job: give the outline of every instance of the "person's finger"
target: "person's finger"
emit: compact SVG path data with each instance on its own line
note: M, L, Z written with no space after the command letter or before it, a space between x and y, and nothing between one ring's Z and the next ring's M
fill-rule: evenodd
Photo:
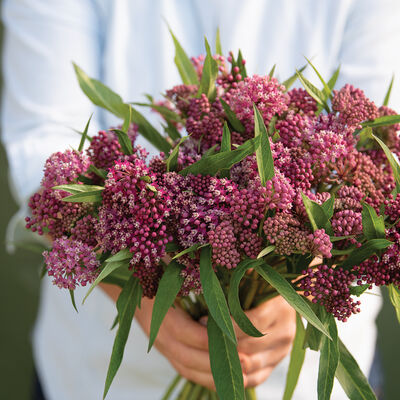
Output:
M211 373L211 369L210 364L209 355L208 351L201 350L185 345L178 341L172 339L167 341L167 343L160 344L160 351L164 354L170 359L174 359L182 365L189 369L192 369L201 372Z
M268 378L271 373L273 369L272 367L268 367L263 369L259 370L254 373L250 374L245 374L244 377L244 383L245 387L255 387L259 385L265 381Z
M182 364L175 360L169 360L177 372L185 378L193 382L197 383L210 389L215 391L215 386L213 378L211 373L202 372L188 368Z
M192 319L190 315L178 307L171 309L167 315L164 321L166 327L177 340L182 342L190 347L194 347L200 350L204 350L208 351L208 341L207 328L196 321Z

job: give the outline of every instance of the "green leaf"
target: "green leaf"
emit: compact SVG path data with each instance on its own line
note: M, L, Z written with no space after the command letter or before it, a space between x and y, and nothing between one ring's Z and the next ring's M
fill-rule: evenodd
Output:
M350 239L355 237L355 235L349 235L345 236L332 236L330 237L330 241L333 243L339 241L347 239Z
M354 295L358 297L366 291L370 286L369 284L362 284L364 285L351 286L349 287L351 296L352 295Z
M393 244L393 243L385 239L371 239L358 248L356 248L352 251L344 262L338 265L344 269L349 269L354 266L359 264L370 257L374 254L376 254L379 250L383 250Z
M69 290L71 301L72 304L74 309L75 309L76 312L78 312L78 311L75 300L74 292L73 290Z
M117 134L119 144L120 144L123 154L128 155L132 155L133 153L133 149L132 142L127 133L122 130L116 129L112 129L113 132Z
M243 79L247 77L247 73L245 65L243 62L243 58L240 48L238 52L238 57L236 62L238 67L239 67L240 71L239 71Z
M325 81L319 72L309 59L306 56L305 58L308 63L312 68L315 72L323 85L323 90L324 98L325 102L329 97L331 93L331 89L330 88Z
M253 103L254 115L254 125L255 137L261 137L260 147L259 145L256 150L256 155L258 170L260 177L261 183L264 187L267 181L273 178L275 174L274 169L273 159L268 135L263 119L257 107Z
M320 351L322 343L322 338L324 335L311 324L307 324L304 341L304 348L309 348L314 351ZM308 304L323 324L326 328L327 324L327 320L328 314L325 309L323 305L313 303L307 300Z
M55 186L51 189L56 190L62 190L64 191L72 194L85 193L104 190L104 187L100 186L93 185L77 184L68 184L64 185L61 185Z
M359 367L356 361L339 338L339 348L340 358L336 373L336 377L350 400L377 400L375 395L366 378Z
M88 121L82 134L82 135L78 149L79 152L83 150L85 142L87 138L87 135L91 119L92 119L93 113L92 113Z
M274 245L270 245L265 248L258 254L257 259L259 259L269 254L275 250L276 246Z
M236 346L224 332L220 328L211 315L208 318L207 328L211 369L219 399L224 400L245 400L244 389L243 376L240 362Z
M331 91L333 90L335 86L340 73L340 64L339 67L335 70L333 74L329 80L327 84Z
M304 88L311 97L326 110L329 112L330 111L328 106L325 100L325 95L318 89L308 80L304 77L300 71L296 70L297 76Z
M179 173L185 176L189 174L198 175L198 174L215 176L217 172L223 169L230 169L235 164L239 162L248 156L254 153L260 144L261 136L259 136L247 141L243 144L232 151L226 152L222 152L208 156L203 156L200 160L180 171Z
M198 85L199 83L197 73L191 61L177 39L169 27L169 30L173 39L174 44L175 48L175 56L174 60L182 80L184 84L189 85Z
M171 261L166 268L159 283L159 284L154 303L151 322L148 349L149 352L155 340L162 322L166 314L173 303L183 283L183 278L181 275L182 266L175 261Z
M210 245L206 247L202 248L200 256L200 279L202 286L205 300L209 309L209 312L221 329L233 343L237 344L235 334L226 299L218 279L213 269L211 261L211 250Z
M114 342L106 379L103 397L103 400L105 398L122 361L124 351L133 318L137 307L140 302L142 294L142 290L138 279L132 275L131 277L122 290L117 302L118 316L118 321L119 323L118 328Z
M285 300L310 323L331 339L330 334L303 297L298 294L289 282L270 266L264 263L263 265L255 267L256 271L270 284L274 287Z
M264 335L257 329L256 329L242 309L239 297L239 286L242 279L247 270L254 267L254 261L247 259L239 263L232 273L228 295L228 301L230 310L233 317L240 328L244 332L248 335L255 337L260 337Z
M292 397L297 384L298 380L303 364L305 357L305 349L303 348L303 344L305 336L305 331L300 315L296 312L296 335L294 339L292 350L291 352L289 365L286 378L286 382L283 400L290 400Z
M128 260L120 260L122 261L110 262L106 263L104 267L101 271L100 273L94 281L86 294L82 302L83 305L87 298L96 286L108 276L113 272L118 269L123 267L128 268L130 263L126 261Z
M271 79L273 76L276 68L276 64L274 64L269 73L268 75Z
M216 54L223 55L223 53L221 44L220 35L220 31L218 27L217 29L216 36L215 46L216 52Z
M86 95L92 102L92 103L109 111L124 120L129 113L129 109L128 105L124 103L121 97L99 81L90 77L80 68L74 63L73 64L78 81L81 88Z
M189 136L184 136L186 137L181 138L168 157L166 161L167 171L168 172L172 171L176 171L176 170L178 166L178 159L180 146L188 137Z
M226 121L225 121L223 129L223 133L221 143L221 152L231 151L231 134L227 124Z
M195 244L180 252L173 257L172 260L176 259L180 257L185 254L193 252L199 249L208 245L209 244Z
M211 103L215 100L216 96L216 88L215 83L218 73L218 66L216 60L213 58L209 44L205 37L206 57L204 63L198 94L197 96L200 97L201 94L205 94Z
M102 201L102 191L105 189L103 188L100 190L96 190L78 193L66 197L62 199L62 201L67 202L88 203L101 203Z
M385 225L384 220L382 215L378 217L377 213L376 213L375 209L368 204L363 202L362 219L363 233L366 239L370 240L371 239L386 238L385 229Z
M376 136L376 135L372 134L372 137L376 140L383 150L391 166L394 178L397 185L397 186L400 185L400 167L399 163L390 150L383 141ZM399 117L399 121L397 122L400 122L400 114Z
M294 83L298 78L297 72L303 72L306 69L307 65L306 63L305 65L298 70L296 70L296 73L281 83L286 88L285 92L287 92L289 89Z
M245 128L227 103L221 98L219 99L225 112L227 118L234 131L238 132L239 133L243 133L245 132Z
M163 125L162 125L165 131L168 135L173 141L177 140L181 138L181 136L178 130L174 125L169 122L167 122L167 126Z
M156 111L164 117L166 121L181 123L182 119L177 113L165 106L152 103L151 104L138 102L133 102L129 104L132 104L150 108Z
M92 163L89 167L88 171L92 172L98 176L103 179L106 179L107 177L107 171L98 168L93 164Z
M396 312L397 318L400 324L400 292L399 288L394 285L395 284L391 284L388 286L389 296L391 301L394 307Z
M127 133L130 125L131 124L132 114L132 109L131 105L128 105L129 109L129 111L124 120L123 126L122 127L122 131L125 133Z
M322 345L320 355L317 389L318 395L318 400L329 400L331 396L335 375L339 360L338 334L337 329L336 322L333 315L329 314L327 318L328 330L333 340L329 340L325 335L322 339Z
M327 215L323 207L317 203L311 200L302 192L302 198L305 208L313 229L315 231L318 229L324 229L328 235L333 236L333 230L331 224Z
M133 256L133 254L126 248L124 248L112 256L106 259L105 262L108 263L117 262L121 261L130 260Z
M394 79L394 74L393 74L387 91L383 102L383 106L388 106L389 101L393 85Z
M395 124L400 123L400 115L387 115L389 116L385 116L379 117L371 121L367 121L362 123L362 127L370 127L372 128L384 126L389 126Z
M329 199L324 202L321 206L325 213L328 219L332 218L334 212L334 208L335 196L332 194L331 194Z

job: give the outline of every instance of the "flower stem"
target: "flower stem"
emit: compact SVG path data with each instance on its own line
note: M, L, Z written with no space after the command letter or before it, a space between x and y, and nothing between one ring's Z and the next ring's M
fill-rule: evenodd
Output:
M190 398L188 397L194 384L192 382L188 381L187 380L178 396L177 400L187 400Z
M162 398L162 400L168 400L170 397L172 393L180 381L182 377L180 376L182 375L177 374L177 375L172 382L169 387L168 387L166 392Z
M257 400L257 398L255 388L251 387L253 388L246 388L245 391L245 396L246 400Z
M194 384L192 387L192 389L190 392L188 396L188 400L199 400L201 399L204 387L198 384Z

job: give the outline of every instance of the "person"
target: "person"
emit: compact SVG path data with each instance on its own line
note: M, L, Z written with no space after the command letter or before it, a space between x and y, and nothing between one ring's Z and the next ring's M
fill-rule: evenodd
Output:
M128 101L139 101L146 92L156 97L180 81L172 60L174 51L166 20L190 56L204 53L202 36L213 39L219 26L224 51L241 48L251 73L265 74L276 63L278 78L285 79L306 62L303 56L311 57L323 76L328 78L340 63L342 68L337 87L349 82L364 89L367 95L379 103L383 98L392 73L400 70L400 57L395 50L400 37L399 13L400 3L394 0L326 0L321 2L288 0L279 1L199 0L184 1L174 0L133 1L125 0L4 0L2 7L5 30L3 67L4 81L2 124L3 139L7 152L14 192L21 205L38 188L45 159L52 153L78 144L79 139L70 127L81 130L93 110L91 132L117 124L115 117L94 107L79 89L72 67L72 60L91 76L101 80ZM96 399L101 397L114 335L110 330L115 314L115 289L108 287L94 291L78 314L73 310L68 296L45 279L42 286L40 309L33 336L34 359L45 397L49 400ZM135 318L121 367L108 395L110 400L161 398L163 391L175 375L173 367L190 379L210 386L211 377L206 351L206 331L202 325L192 321L180 310L170 310L162 327L155 348L146 355L150 302L146 300ZM262 339L253 339L243 336L239 344L246 385L258 385L258 399L277 399L282 397L294 323L293 312L280 297L254 310L251 317L259 329L270 332ZM364 296L361 314L352 316L347 324L339 324L340 336L356 357L364 373L368 373L375 348L376 330L374 323L380 304L380 297ZM308 352L299 384L294 395L295 400L316 398L318 353ZM400 92L394 87L391 105L400 109ZM332 398L340 400L347 397L336 382ZM142 137L138 142L154 154L155 150ZM87 290L83 289L76 292L77 305ZM309 68L306 74L312 80L312 72Z

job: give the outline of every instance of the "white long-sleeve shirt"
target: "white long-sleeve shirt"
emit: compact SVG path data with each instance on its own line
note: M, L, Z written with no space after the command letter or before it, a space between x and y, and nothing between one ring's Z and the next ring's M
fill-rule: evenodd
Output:
M266 74L276 62L278 76L283 80L305 63L303 56L311 57L323 76L328 77L340 63L342 70L337 87L348 82L360 87L375 101L381 103L393 71L400 75L400 56L397 50L400 39L400 2L393 0L268 0L43 0L3 0L3 11L5 30L3 66L4 80L2 119L2 136L7 152L14 192L21 204L38 188L45 159L54 151L62 151L70 146L76 147L80 138L71 128L82 130L91 112L95 111L90 131L111 126L116 121L112 115L93 107L80 90L72 69L72 60L91 76L96 77L112 88L127 101L140 101L145 92L159 98L160 93L180 81L173 62L173 44L163 18L167 20L189 55L203 54L203 35L213 41L219 25L224 51L242 49L250 73ZM114 335L109 329L116 313L114 305L101 290L94 291L78 314L72 309L68 295L44 280L40 308L33 338L35 361L48 400L88 400L101 398L102 391ZM173 367L154 349L146 355L147 339L135 322L127 345L123 362L109 393L109 400L158 399L174 375ZM374 320L380 305L379 296L363 296L362 312L339 327L341 336L367 374L372 360L376 334ZM316 380L319 354L309 352L294 396L296 400L316 398ZM259 399L279 400L282 396L288 362L286 358L258 390ZM395 84L390 105L400 110L400 92ZM347 398L336 382L332 399ZM138 141L154 154L155 150L141 137ZM77 290L77 304L86 290ZM305 74L315 82L315 77L310 69Z

